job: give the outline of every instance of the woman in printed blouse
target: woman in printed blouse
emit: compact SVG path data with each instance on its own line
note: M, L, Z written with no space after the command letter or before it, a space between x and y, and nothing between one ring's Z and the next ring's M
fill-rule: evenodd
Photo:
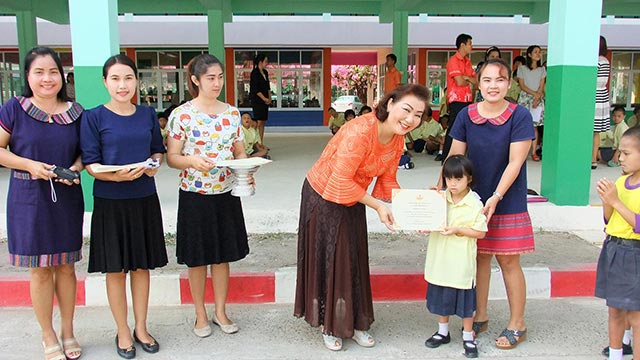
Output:
M223 64L215 57L209 54L203 54L192 59L187 68L189 90L194 99L176 108L170 115L169 125L167 161L170 167L181 169L177 229L177 263L187 264L190 287L196 314L193 332L197 337L208 337L212 332L204 303L207 269L210 265L215 298L215 310L211 321L224 332L230 334L238 331L238 326L229 319L226 313L226 301L229 279L229 263L242 259L249 253L248 241L240 199L231 195L233 176L226 167L216 168L216 161L247 157L244 149L241 119L238 109L217 99L223 87L224 81Z
M407 84L397 88L385 96L373 112L359 117L345 124L327 145L320 158L309 171L303 184L298 237L298 255L297 282L294 315L305 319L313 327L322 326L323 339L326 347L334 351L342 349L342 338L352 338L361 346L370 347L375 345L375 339L367 332L374 320L370 282L369 278L368 241L365 211L367 206L375 210L383 223L392 231L393 218L389 208L377 199L388 202L391 198L391 190L399 187L396 179L397 165L404 148L404 136L420 124L422 115L428 103L428 90L421 85ZM371 194L366 191L374 177L378 178Z
M84 205L81 188L77 179L72 182L58 180L52 171L54 165L80 172L83 168L80 158L79 131L83 108L78 104L67 100L61 60L51 48L38 47L29 51L25 57L24 77L25 81L23 95L11 99L5 103L0 111L0 165L11 169L7 201L7 234L11 265L30 268L30 293L34 312L41 329L45 360L78 359L83 351L74 336L73 322L76 294L76 282L75 263L82 259L82 228ZM62 349L52 323L54 294L59 303Z

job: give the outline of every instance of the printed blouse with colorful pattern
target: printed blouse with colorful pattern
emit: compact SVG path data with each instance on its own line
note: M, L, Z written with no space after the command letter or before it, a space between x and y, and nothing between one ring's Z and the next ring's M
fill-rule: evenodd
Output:
M233 147L235 142L240 142L242 147L243 136L240 113L237 108L230 106L223 112L218 114L206 114L197 109L190 101L173 110L170 116L168 127L170 137L184 142L181 154L188 156L202 156L216 161L233 159ZM201 172L193 168L187 168L180 173L180 190L208 195L224 193L230 191L232 186L231 172L225 167L217 167L208 172Z

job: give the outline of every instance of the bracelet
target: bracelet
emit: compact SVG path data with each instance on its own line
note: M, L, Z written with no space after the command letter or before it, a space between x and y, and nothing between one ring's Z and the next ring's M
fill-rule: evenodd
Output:
M495 191L494 190L493 195L498 197L500 201L503 200L503 195L498 192L499 191Z

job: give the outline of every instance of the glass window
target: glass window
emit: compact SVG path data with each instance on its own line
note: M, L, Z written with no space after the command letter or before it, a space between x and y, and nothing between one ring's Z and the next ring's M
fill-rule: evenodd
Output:
M446 70L428 69L428 80L427 85L431 93L431 104L435 106L439 106L445 101L444 96L444 90L446 86Z
M630 107L634 107L640 104L640 72L634 72L633 74L632 72L633 85L631 89L631 100Z
M429 51L427 55L427 62L429 67L431 67L446 68L446 64L448 60L448 52L446 51Z
M71 67L73 66L72 53L70 52L58 52L59 56L62 63L63 67Z
M5 62L11 65L7 69L19 71L20 70L20 66L19 53L17 52L6 52L5 55Z
M302 64L305 65L311 65L311 68L321 68L322 66L322 51L302 51Z
M181 51L181 66L185 69L190 60L199 55L203 53L202 51Z
M297 108L299 100L299 71L282 71L282 75L281 79L282 89L280 100L280 108Z
M137 51L136 54L137 60L136 62L138 69L158 69L157 51Z
M245 68L252 69L253 67L253 62L256 55L256 51L249 51L241 50L239 51L235 51L235 58L234 62L235 64L235 68Z
M281 67L299 67L300 63L300 51L280 51L280 60L279 62Z
M619 71L616 71L611 73L610 82L611 100L612 104L616 105L620 105L627 106L628 97L629 89L629 77L627 73Z
M236 71L236 88L237 106L238 108L245 107L251 107L251 104L249 96L250 92L250 71Z
M635 70L640 70L640 52L637 52L633 54L633 61L632 68Z
M157 54L159 55L159 60L160 68L165 69L176 69L180 67L180 63L179 52L175 51L161 51Z
M631 69L632 52L614 52L612 55L612 61L611 65L612 69L621 70L626 70Z
M179 75L178 71L164 71L161 73L162 81L162 100L161 109L165 109L169 107L174 103L179 104L179 96L178 91Z
M158 77L156 72L144 71L146 72L139 72L139 79L140 105L144 105L152 107L159 109L160 107L158 103Z
M305 71L302 73L303 101L302 106L305 108L320 108L320 102L322 90L322 73L318 71Z
M264 53L267 57L269 63L266 68L277 68L279 63L278 56L278 51L259 51L260 53Z

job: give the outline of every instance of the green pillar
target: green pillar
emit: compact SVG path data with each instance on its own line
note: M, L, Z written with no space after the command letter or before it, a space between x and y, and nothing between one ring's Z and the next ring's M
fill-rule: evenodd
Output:
M408 11L394 11L393 26L393 45L392 43L393 53L397 56L398 62L397 60L396 68L402 72L401 83L405 84L407 82L408 50Z
M109 96L103 84L102 67L107 58L119 53L119 42L117 0L69 0L70 27L76 91L76 100L87 110L109 101ZM85 211L93 211L93 178L83 171L82 178L82 183L85 200Z
M207 11L208 19L208 49L209 53L215 56L224 63L225 59L224 36L224 30L223 11L219 9L210 9ZM226 101L226 86L224 86L218 98L220 101Z
M37 46L38 43L37 38L37 31L36 18L32 11L20 11L16 13L17 31L20 63L23 70L24 66L24 59L28 51Z
M541 191L550 201L558 205L588 205L591 171L590 167L593 137L593 125L595 110L595 95L602 0L551 0L549 12L546 102L544 118L544 156L542 164Z

